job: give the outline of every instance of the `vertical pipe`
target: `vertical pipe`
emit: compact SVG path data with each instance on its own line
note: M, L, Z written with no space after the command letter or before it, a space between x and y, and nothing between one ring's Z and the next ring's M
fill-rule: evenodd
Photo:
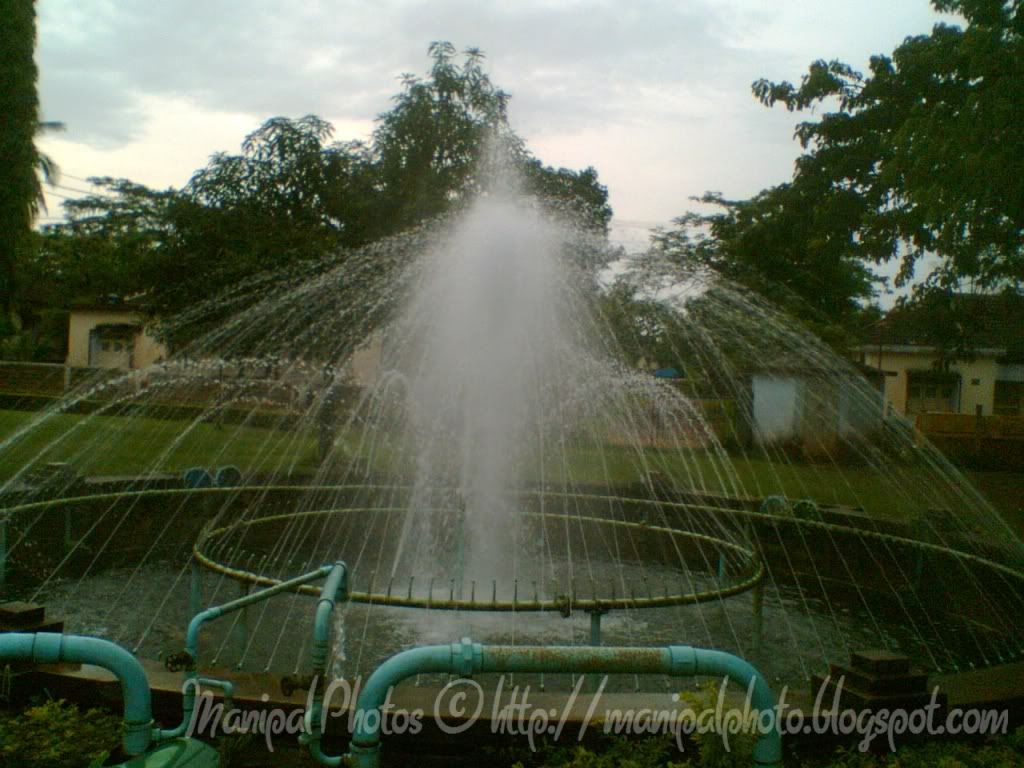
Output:
M347 581L347 567L339 560L332 568L322 588L314 619L314 637L311 652L312 673L315 681L317 677L326 674L331 646L332 616L336 601L347 599L348 592ZM320 745L322 734L323 706L323 685L318 687L314 681L314 692L305 718L306 729L299 741L306 746L314 757L324 765L335 766L342 764L342 757L329 757L322 752Z
M186 634L184 656L190 659L190 669L185 670L183 701L183 719L179 725L170 729L155 729L154 738L159 741L184 736L191 722L195 705L195 688L194 681L198 676L199 662L200 633L204 624L253 604L292 590L301 585L328 576L331 572L334 566L324 566L306 574L274 585L221 605L215 606L201 610L191 619Z
M464 501L460 499L460 503L457 512L456 543L457 548L456 577L458 582L457 593L458 600L463 600L463 581L465 577L465 529L464 522L465 506Z

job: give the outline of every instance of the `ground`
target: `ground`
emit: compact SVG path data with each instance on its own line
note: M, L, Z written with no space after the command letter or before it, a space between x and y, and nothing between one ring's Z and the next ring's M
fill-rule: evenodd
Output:
M235 465L246 471L282 475L309 475L319 468L316 430L288 431L234 424L190 423L175 420L134 417L89 417L71 414L55 414L25 438L0 448L0 482L11 477L31 461L69 461L83 475L131 475L153 470L178 473L189 467ZM747 456L730 456L735 475L731 479L721 473L721 459L706 452L649 449L645 454L646 468L678 477L693 477L695 486L708 493L735 493L738 488L755 497L781 493L792 498L811 498L822 504L857 506L878 517L892 519L914 512L893 494L893 474L870 467L771 461ZM630 484L641 479L644 467L639 466L635 450L607 444L598 448L569 448L544 467L544 480L555 483L568 476L575 483ZM968 470L966 477L993 505L1019 534L1024 536L1024 473ZM0 409L0 441L11 437L30 425L40 414ZM356 431L339 436L341 449L351 455L368 454L370 441ZM371 463L386 468L390 452L378 442Z

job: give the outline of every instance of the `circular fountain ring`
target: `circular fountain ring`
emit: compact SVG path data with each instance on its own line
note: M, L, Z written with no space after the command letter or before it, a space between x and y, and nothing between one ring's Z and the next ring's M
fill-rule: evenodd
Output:
M397 594L393 591L351 591L347 597L351 602L409 608L490 612L558 612L567 616L573 611L600 611L667 607L716 601L752 590L765 576L764 564L753 549L711 535L639 522L624 521L588 516L530 512L527 517L630 530L672 538L681 538L734 553L740 557L747 573L739 581L714 588L687 592L671 592L666 588L661 595L597 596L588 597L570 593L551 598L475 599L434 597L432 588L426 596L415 596L411 590L405 594ZM408 513L406 507L342 507L271 515L217 527L207 527L196 540L192 551L196 561L208 570L247 584L270 587L283 581L220 562L206 552L207 544L221 536L267 524L294 521L298 519L373 513ZM319 596L319 587L304 584L295 591Z
M637 608L682 605L718 600L750 590L766 577L766 567L753 549L703 534L663 526L586 517L588 524L617 526L652 532L660 536L679 536L712 545L742 556L751 565L741 581L713 589L672 594L605 598L581 598L571 595L544 600L478 601L447 601L370 591L352 593L352 599L359 602L419 608L485 611L535 611L600 610L607 608ZM742 520L756 525L814 530L895 546L909 552L915 551L949 557L999 576L1015 590L1024 590L1024 569L1020 565L965 551L957 547L842 523L725 506L599 494L537 491L524 494L627 504L637 507ZM352 492L394 490L394 485L351 484L312 487L297 485L250 485L196 489L175 488L110 492L74 497L61 497L14 505L0 511L0 518L11 521L29 512L34 519L49 510L69 510L79 504L126 501L132 504L142 500L233 497L250 492L259 493ZM213 539L242 523L216 528L209 526L193 543L196 560L201 566L241 582L262 586L274 586L280 580L221 562L210 555L207 546ZM337 509L317 511L320 516L345 514L355 509ZM248 521L246 525L257 526L270 520L269 516ZM306 594L318 595L317 587L309 586L300 591ZM291 518L300 513L273 516L279 520ZM575 516L567 516L571 520L581 520Z

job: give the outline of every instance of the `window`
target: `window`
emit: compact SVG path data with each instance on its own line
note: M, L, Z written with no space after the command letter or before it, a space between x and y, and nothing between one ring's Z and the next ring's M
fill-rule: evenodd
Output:
M907 392L906 413L910 415L928 412L957 412L959 404L960 379L958 374L932 371L907 371Z
M111 349L111 343L108 341L103 341L101 345L101 349L105 352L109 352Z

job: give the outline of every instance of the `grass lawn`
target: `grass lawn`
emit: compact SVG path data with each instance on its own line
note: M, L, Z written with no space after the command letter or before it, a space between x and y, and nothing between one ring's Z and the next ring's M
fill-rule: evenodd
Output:
M217 466L232 464L255 472L284 471L291 466L297 471L313 471L316 467L316 440L314 435L227 424L221 426L205 423L192 425L185 434L186 422L135 417L90 417L59 413L32 429L28 435L0 447L0 481L8 479L30 461L69 462L83 475L132 475L149 471L178 472L193 466ZM37 414L17 411L0 411L0 441L5 440L37 418Z
M317 467L317 438L312 431L286 431L230 424L218 425L136 417L92 417L59 413L32 429L28 435L0 448L0 482L9 478L30 461L68 461L81 473L91 475L131 475L151 471L176 472L195 465L213 467L232 463L246 471L281 475L313 473ZM641 455L628 447L589 445L550 454L544 468L544 479L557 484L566 478L575 483L632 483L641 480L646 470L661 472L680 483L708 493L744 494L757 497L780 493L792 498L810 498L822 503L863 507L869 514L889 519L900 518L942 499L955 498L956 488L925 488L911 470L767 461L764 457L730 456L728 463L706 451L647 450ZM1024 495L1024 475L1001 472L977 472L968 475L1020 533L1024 533L1024 516L1019 509ZM34 413L0 410L0 441L6 440L38 418ZM371 442L356 432L343 437L346 450L355 455L366 452ZM374 466L385 470L391 452L379 450L372 460ZM926 498L930 490L936 495L930 501Z

